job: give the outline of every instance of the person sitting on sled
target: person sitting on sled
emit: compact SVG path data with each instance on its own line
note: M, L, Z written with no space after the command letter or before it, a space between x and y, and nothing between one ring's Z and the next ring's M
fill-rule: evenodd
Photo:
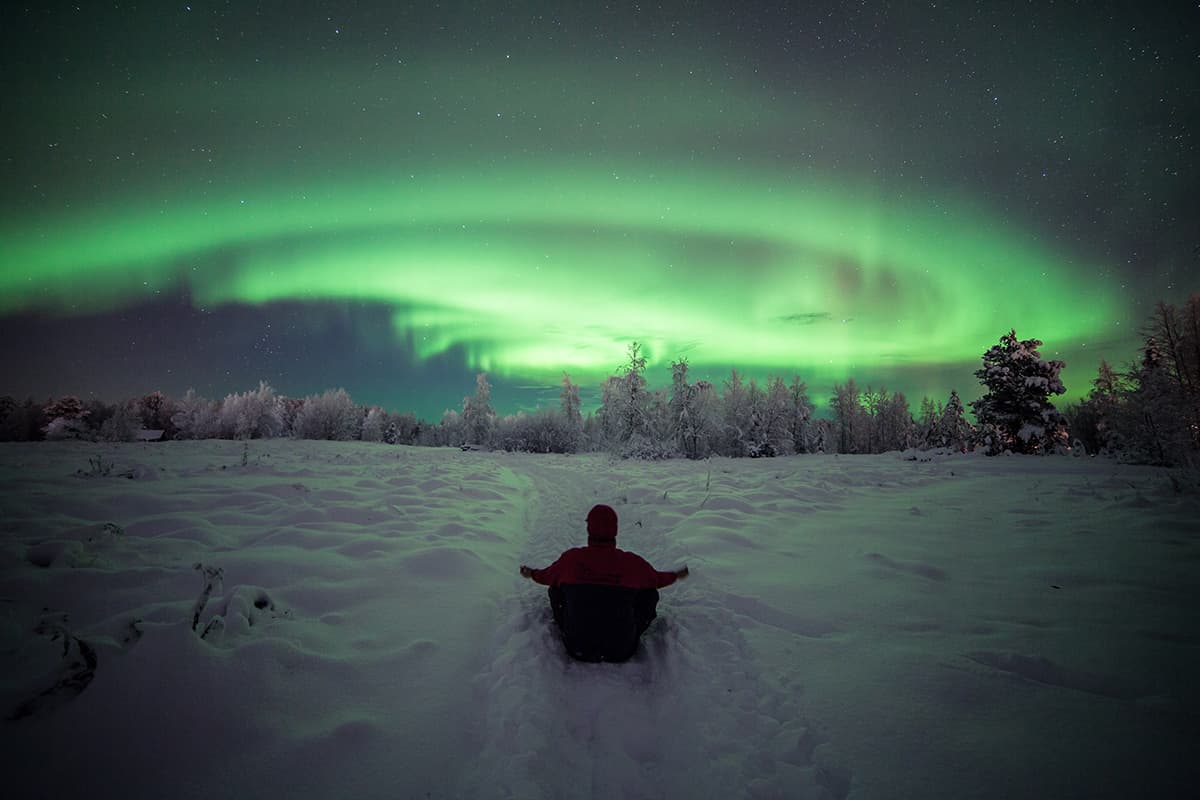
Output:
M655 618L659 590L689 576L687 566L675 571L658 571L639 555L616 548L618 521L617 513L608 505L596 505L587 514L588 545L567 550L549 567L536 570L522 564L519 574L547 587L554 617L569 654L578 660L618 662L628 660L635 652L641 635Z

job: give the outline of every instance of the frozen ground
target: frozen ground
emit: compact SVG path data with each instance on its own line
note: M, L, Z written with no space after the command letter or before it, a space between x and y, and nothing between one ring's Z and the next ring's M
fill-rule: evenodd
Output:
M1200 574L1200 501L1175 491L1165 472L1095 460L926 455L652 463L613 462L602 456L529 456L342 443L255 441L110 445L71 443L0 446L0 706L6 797L569 798L1109 798L1185 796L1200 781L1200 621L1194 586ZM542 565L583 540L583 516L596 501L614 505L621 517L620 543L665 569L688 563L693 577L664 591L659 614L636 661L620 666L570 663L552 634L543 589L517 576L518 563Z

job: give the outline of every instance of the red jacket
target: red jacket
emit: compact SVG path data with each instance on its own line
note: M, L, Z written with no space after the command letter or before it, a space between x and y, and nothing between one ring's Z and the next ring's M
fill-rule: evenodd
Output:
M537 583L548 586L559 586L565 584L594 584L619 586L637 589L663 588L676 582L676 573L655 570L645 559L631 552L618 549L613 540L592 540L588 546L569 549L547 568L532 570L531 577Z

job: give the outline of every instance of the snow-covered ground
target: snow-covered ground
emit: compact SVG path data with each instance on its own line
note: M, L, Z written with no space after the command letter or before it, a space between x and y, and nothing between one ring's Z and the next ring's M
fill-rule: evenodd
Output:
M1175 490L1166 472L1097 460L946 455L812 456L761 460L649 463L613 461L603 456L542 456L298 441L0 445L0 703L6 798L245 798L1104 798L1186 796L1200 781L1200 620L1194 586L1200 574L1200 501ZM553 634L543 589L517 576L519 563L541 566L584 539L584 514L597 501L614 505L621 519L620 543L664 569L688 563L692 577L667 589L637 659L622 666L569 662Z

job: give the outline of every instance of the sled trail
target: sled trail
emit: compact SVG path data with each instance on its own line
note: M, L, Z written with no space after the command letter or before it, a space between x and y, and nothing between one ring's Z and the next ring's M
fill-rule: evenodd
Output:
M625 664L584 664L568 659L556 634L544 588L517 577L514 563L513 598L502 605L486 662L470 687L480 714L475 731L480 759L463 778L462 797L581 798L591 797L660 798L681 794L701 798L825 798L845 796L848 779L818 767L813 753L823 738L799 716L795 700L766 683L733 614L709 588L702 573L662 590L658 618L643 637L637 656ZM549 564L562 550L585 543L585 514L594 503L612 504L620 517L619 547L640 553L659 569L674 569L688 558L672 541L670 528L654 521L653 500L667 493L632 489L626 462L607 465L597 460L597 471L584 475L571 462L547 459L514 461L513 468L528 473L531 487L525 499L528 539L520 561L539 567Z

